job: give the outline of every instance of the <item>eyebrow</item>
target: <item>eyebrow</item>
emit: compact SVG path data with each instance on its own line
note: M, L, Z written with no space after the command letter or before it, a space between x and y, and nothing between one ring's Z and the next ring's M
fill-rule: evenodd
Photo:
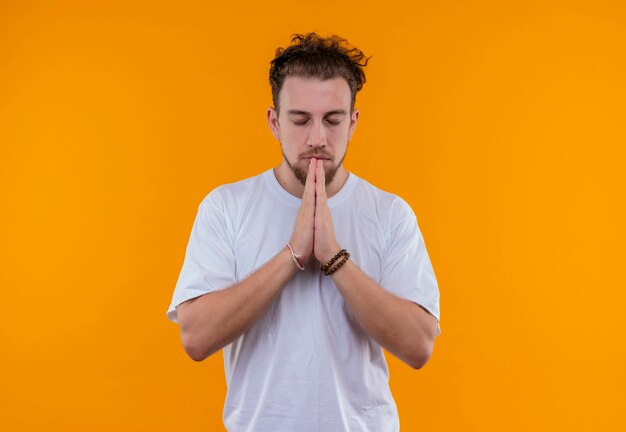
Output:
M325 113L324 116L335 115L346 115L347 111L342 109L338 109L336 110L332 110L328 112ZM291 109L287 111L288 114L299 115L310 115L310 113L302 110L300 110Z

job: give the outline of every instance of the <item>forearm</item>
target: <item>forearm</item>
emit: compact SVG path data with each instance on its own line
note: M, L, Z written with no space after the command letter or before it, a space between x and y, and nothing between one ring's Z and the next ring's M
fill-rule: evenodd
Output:
M237 338L253 325L256 321L267 309L298 270L293 262L291 254L287 248L283 248L278 254L244 280L228 288L206 294L181 304L178 310L182 341L186 351L190 357L197 361L203 360Z
M342 267L331 275L334 282L354 316L366 333L379 343L383 347L409 365L415 368L421 367L428 361L432 352L434 339L437 334L437 323L434 317L413 302L399 297L384 289L362 272L352 261L348 260Z

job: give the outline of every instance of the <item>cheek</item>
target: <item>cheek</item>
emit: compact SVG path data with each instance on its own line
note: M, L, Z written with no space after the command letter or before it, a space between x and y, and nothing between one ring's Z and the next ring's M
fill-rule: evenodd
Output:
M349 139L350 132L349 127L339 127L329 131L327 136L333 140L336 144L340 144Z
M284 130L281 135L281 141L285 144L292 148L296 148L302 145L305 145L307 140L307 136L305 128L300 129L292 129Z
M288 152L297 153L300 146L304 144L301 143L306 143L306 136L299 131L295 130L281 130L279 135L279 139L285 151Z

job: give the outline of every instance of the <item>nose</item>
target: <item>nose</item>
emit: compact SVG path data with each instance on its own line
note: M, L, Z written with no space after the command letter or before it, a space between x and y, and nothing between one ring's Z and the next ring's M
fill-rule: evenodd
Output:
M312 147L324 147L326 144L326 134L322 122L317 123L313 123L309 131L308 139L306 144Z

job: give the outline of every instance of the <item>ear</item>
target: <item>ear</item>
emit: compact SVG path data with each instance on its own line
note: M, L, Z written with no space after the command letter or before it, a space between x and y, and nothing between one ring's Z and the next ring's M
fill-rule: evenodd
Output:
M359 115L359 109L354 109L351 115L349 130L349 139L351 139L356 127L358 121Z
M278 140L280 135L279 132L278 114L274 108L273 107L269 107L267 111L267 118L269 127L274 137Z

